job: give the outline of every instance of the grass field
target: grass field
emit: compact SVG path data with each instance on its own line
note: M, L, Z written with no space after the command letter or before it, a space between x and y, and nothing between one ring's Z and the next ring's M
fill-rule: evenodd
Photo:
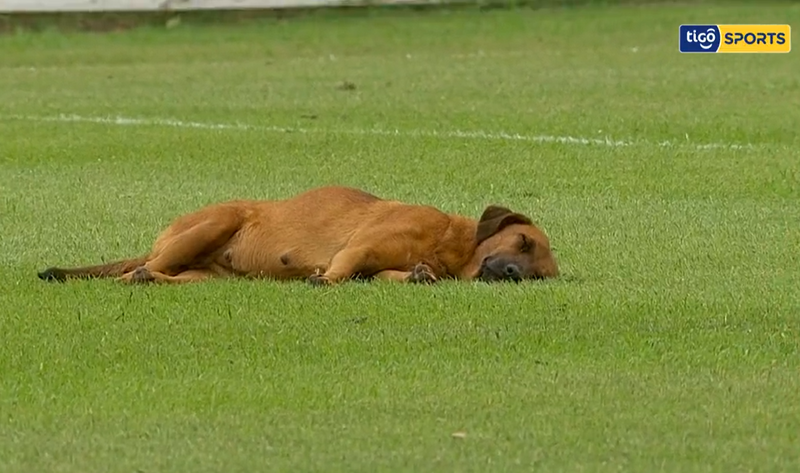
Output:
M800 471L800 63L796 52L780 55L680 55L677 34L680 23L800 23L800 6L764 3L759 5L604 7L522 11L400 13L342 17L326 14L284 21L142 29L108 34L41 32L0 36L0 472L16 472L541 471L737 472ZM34 276L43 267L98 262L142 253L173 216L227 198L278 198L326 183L354 185L384 196L478 216L486 204L500 203L532 216L551 236L564 277L556 281L515 285L446 282L432 287L356 282L333 288L246 281L219 281L179 287L126 287L107 281L47 285Z

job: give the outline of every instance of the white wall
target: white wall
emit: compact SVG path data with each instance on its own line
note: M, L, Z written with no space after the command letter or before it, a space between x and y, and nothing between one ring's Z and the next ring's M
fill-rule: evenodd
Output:
M178 10L240 9L263 9L346 5L355 3L359 0L0 0L0 12L90 12ZM369 0L376 4L418 4L441 3L441 0Z

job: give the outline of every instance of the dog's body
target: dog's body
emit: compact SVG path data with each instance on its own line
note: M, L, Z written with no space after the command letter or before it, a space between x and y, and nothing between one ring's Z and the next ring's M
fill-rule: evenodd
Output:
M305 279L314 284L335 283L358 276L412 282L430 282L445 278L496 280L555 277L559 273L547 237L524 216L498 206L488 206L479 221L443 212L432 207L385 200L357 189L330 186L308 191L286 200L237 200L211 205L177 218L157 239L149 255L102 265L70 269L50 268L38 274L41 279L60 281L72 278L114 277L126 282L190 282L215 277L260 277L280 280Z

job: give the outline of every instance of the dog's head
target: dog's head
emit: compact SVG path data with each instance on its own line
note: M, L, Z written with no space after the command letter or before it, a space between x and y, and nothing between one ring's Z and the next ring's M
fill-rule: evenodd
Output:
M476 256L480 264L477 275L478 279L488 281L515 280L553 278L558 276L559 270L547 236L533 224L530 218L501 206L491 205L485 209L477 225L477 241Z

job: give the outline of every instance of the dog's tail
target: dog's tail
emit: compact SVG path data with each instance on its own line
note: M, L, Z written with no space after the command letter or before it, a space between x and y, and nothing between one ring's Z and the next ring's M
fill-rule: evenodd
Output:
M147 260L146 256L136 258L116 261L100 265L72 268L64 268L50 267L38 273L39 278L46 281L63 282L69 279L78 279L107 278L118 277L145 264Z

